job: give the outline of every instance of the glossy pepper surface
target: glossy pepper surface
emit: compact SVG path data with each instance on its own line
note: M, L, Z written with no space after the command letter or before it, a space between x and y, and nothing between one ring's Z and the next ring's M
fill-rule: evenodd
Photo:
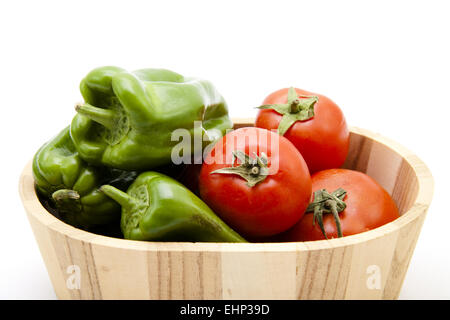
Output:
M77 114L71 123L71 135L81 157L90 163L128 170L147 170L171 162L172 148L179 142L172 139L172 133L177 129L186 129L193 143L194 134L199 134L202 148L206 145L205 141L214 141L232 127L226 103L210 81L187 78L166 69L143 69L131 72L115 67L101 67L91 71L81 82L80 90L85 102L76 106Z
M40 148L34 156L32 166L36 189L40 195L50 200L54 205L62 219L66 222L74 226L85 229L98 225L106 224L120 219L120 206L114 201L98 190L101 185L108 183L124 190L132 183L137 176L137 172L127 172L122 170L96 167L90 165L81 159L71 139L68 126L55 137Z
M160 173L150 171L141 173L129 188L126 193L114 187L107 185L101 187L102 191L122 205L121 229L126 239L160 241L239 242L247 242L228 226L199 198L180 183L173 179Z

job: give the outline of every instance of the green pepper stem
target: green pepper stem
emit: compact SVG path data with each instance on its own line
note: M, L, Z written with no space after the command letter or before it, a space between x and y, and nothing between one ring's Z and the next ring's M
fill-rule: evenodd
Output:
M81 104L77 103L74 109L79 113L88 117L92 120L104 126L109 129L113 129L117 121L117 113L113 110L96 107L91 105L87 103Z
M100 187L100 191L102 192L109 197L120 204L121 206L125 208L129 208L134 204L134 200L126 193L112 186L108 185L104 185Z
M76 200L80 199L80 197L79 193L73 190L67 189L61 189L54 192L53 191L52 197L55 202L59 202L63 200L67 200L71 199L72 200Z

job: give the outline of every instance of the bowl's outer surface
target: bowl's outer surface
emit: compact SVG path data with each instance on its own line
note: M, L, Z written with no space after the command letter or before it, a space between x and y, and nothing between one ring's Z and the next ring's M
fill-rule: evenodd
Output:
M133 241L100 236L71 227L56 218L44 209L36 196L30 163L25 167L20 180L20 194L36 239L58 298L63 299L394 299L398 296L433 193L433 179L426 165L412 153L393 141L362 129L352 128L350 152L345 167L365 172L377 180L394 198L402 214L400 218L379 228L359 234L338 239L308 242L286 243L166 243ZM252 126L253 119L235 119L235 127Z

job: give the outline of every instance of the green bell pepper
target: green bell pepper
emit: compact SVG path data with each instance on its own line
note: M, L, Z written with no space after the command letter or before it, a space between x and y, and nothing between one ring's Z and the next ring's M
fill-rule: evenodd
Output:
M145 69L129 72L117 67L94 68L81 82L80 91L86 103L76 105L77 114L71 123L71 136L80 155L86 161L95 165L104 165L126 170L148 170L171 162L171 150L178 142L171 139L172 132L177 129L187 129L193 144L195 134L200 134L200 148L204 148L208 142L214 141L224 134L226 130L232 128L232 123L229 117L226 102L209 81L186 78L172 71L161 69ZM200 126L195 126L193 121L199 121Z
M81 159L71 139L68 126L54 138L42 146L33 157L32 168L36 189L39 194L49 200L54 206L58 214L62 220L76 227L87 229L95 226L102 225L115 221L119 222L121 208L117 203L99 191L99 187L107 182L123 190L127 189L137 176L137 172L128 172L121 170L102 167L94 167Z
M100 190L122 205L121 229L125 239L160 241L189 241L212 242L247 242L228 226L199 198L180 183L173 179L160 173L150 171L141 173L128 189L126 193L110 185L103 185Z

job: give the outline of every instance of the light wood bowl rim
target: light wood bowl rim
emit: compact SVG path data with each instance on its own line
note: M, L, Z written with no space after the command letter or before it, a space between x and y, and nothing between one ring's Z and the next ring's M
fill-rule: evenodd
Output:
M25 178L32 176L32 167L30 160L21 173L19 184L19 191L21 199L29 219L33 218L52 230L72 239L107 247L143 251L183 251L196 252L200 251L211 252L273 252L306 251L329 249L358 244L367 241L373 240L400 229L427 211L432 199L434 187L433 177L427 166L413 153L396 142L371 131L355 127L349 127L352 133L365 136L386 146L398 154L411 166L418 181L418 194L411 208L396 220L375 229L358 234L335 239L314 241L279 243L223 243L157 242L138 241L115 238L94 234L68 225L54 216L42 206L35 192L33 180ZM255 120L238 118L233 120L235 124L251 124ZM26 195L31 193L35 195L30 200Z

